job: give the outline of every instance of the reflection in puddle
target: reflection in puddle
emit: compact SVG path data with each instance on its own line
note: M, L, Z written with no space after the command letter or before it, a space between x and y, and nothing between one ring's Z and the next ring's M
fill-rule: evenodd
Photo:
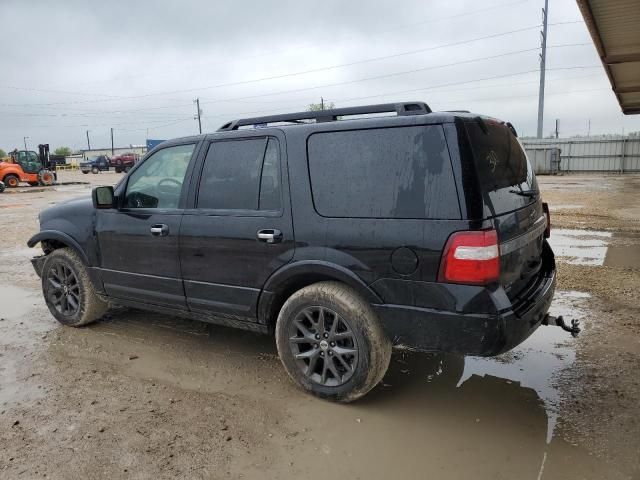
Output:
M549 242L554 252L557 257L565 257L567 263L579 265L599 266L603 265L607 251L609 241L612 236L612 232L563 229L553 229Z
M473 375L500 377L517 383L522 387L534 389L544 404L548 420L546 441L550 442L557 421L560 393L554 384L556 375L564 369L571 366L575 358L575 353L571 336L560 328L540 326L523 344L504 354L494 358L466 357L464 371L458 385L462 385ZM581 300L590 297L587 293L571 291L557 292L550 310L551 315L563 315L567 319L582 319L586 313L578 307Z

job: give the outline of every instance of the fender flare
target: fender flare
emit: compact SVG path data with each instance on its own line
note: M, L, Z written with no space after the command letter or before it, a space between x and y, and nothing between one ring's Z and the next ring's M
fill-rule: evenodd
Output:
M258 318L260 323L266 323L274 301L283 291L287 291L290 285L294 284L301 280L316 277L321 281L329 279L339 281L351 287L368 302L374 304L379 304L383 303L382 299L359 277L352 271L340 265L324 261L307 260L309 261L299 261L287 264L272 274L267 280L259 297L257 309Z
M62 243L73 249L81 258L85 265L90 265L89 259L85 252L77 241L69 235L62 232L51 230L45 230L36 234L29 239L27 243L28 247L32 248L39 243L43 241L54 240Z

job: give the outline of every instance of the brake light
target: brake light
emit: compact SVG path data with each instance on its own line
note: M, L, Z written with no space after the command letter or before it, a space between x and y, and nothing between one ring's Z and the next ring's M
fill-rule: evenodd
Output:
M494 229L479 231L465 231L453 233L449 238L445 247L441 262L438 278L438 282L480 285L484 285L498 280L500 273L500 259L497 234Z
M544 238L549 238L550 236L551 228L551 224L549 208L548 203L544 202L542 204L544 215L545 213L546 221L546 227L544 233Z

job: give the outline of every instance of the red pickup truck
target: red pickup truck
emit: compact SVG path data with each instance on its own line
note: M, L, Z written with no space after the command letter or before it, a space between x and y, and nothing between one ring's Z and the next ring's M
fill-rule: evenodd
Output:
M117 156L111 158L109 162L111 167L115 168L116 173L127 172L139 161L139 155L132 153L124 153L124 154Z

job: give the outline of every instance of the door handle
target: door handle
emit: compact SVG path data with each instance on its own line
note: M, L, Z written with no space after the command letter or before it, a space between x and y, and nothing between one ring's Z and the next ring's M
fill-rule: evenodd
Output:
M257 232L257 237L258 241L267 243L272 244L281 242L283 238L283 235L281 231L276 229L262 229Z
M155 224L151 226L150 231L153 236L167 236L169 233L169 228L167 225L163 224Z

